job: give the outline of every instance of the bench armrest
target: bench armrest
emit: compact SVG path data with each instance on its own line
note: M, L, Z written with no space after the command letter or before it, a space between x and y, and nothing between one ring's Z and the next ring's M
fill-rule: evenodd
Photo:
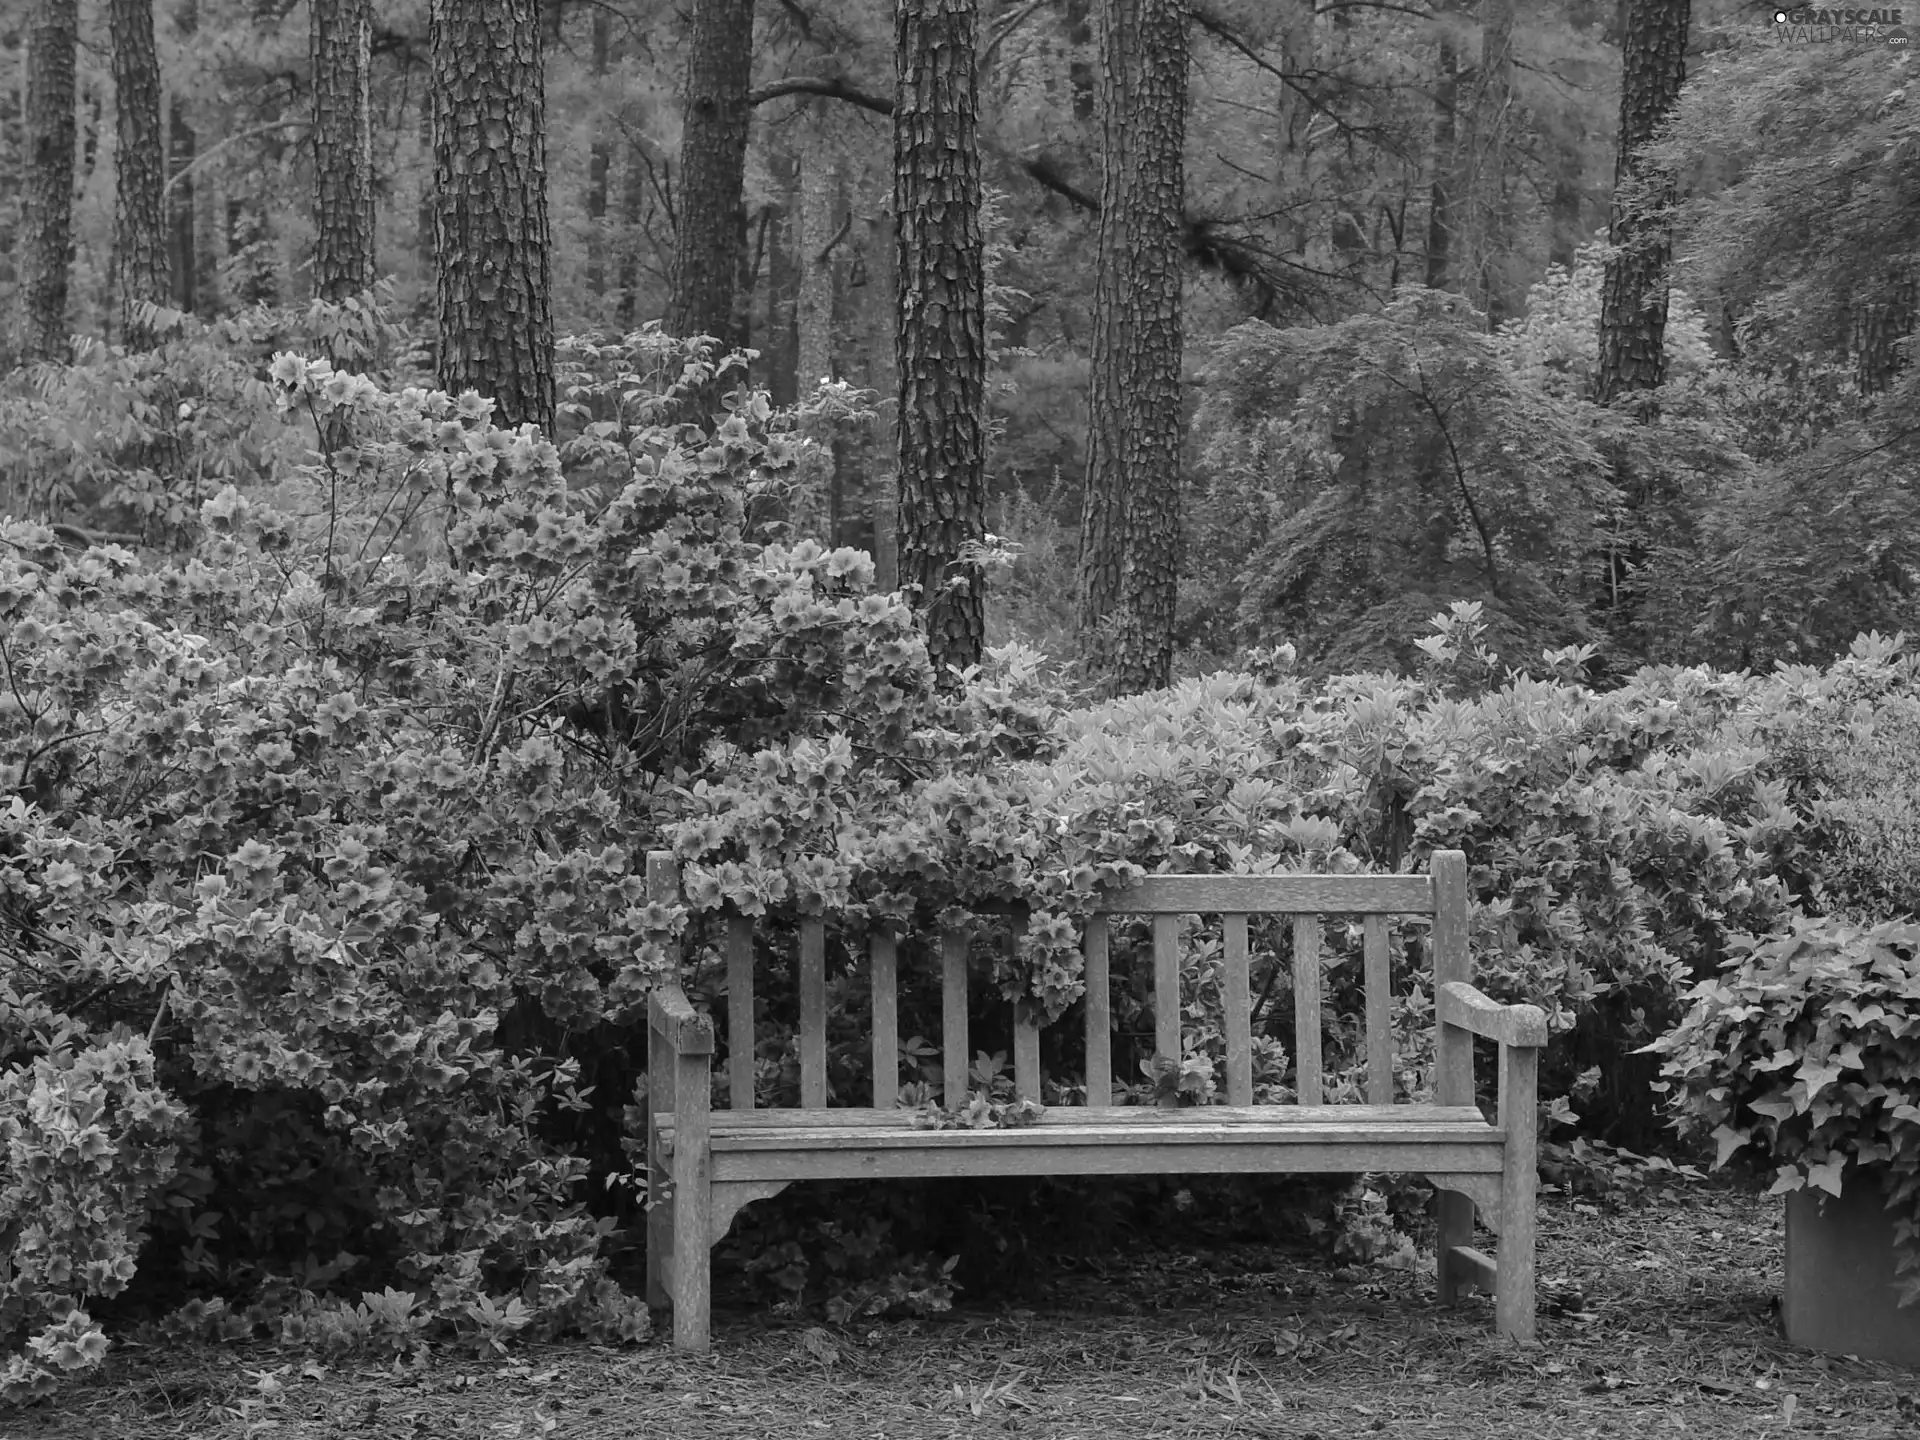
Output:
M1467 982L1451 981L1440 986L1436 997L1438 1021L1509 1046L1542 1047L1547 1041L1546 1016L1538 1007L1526 1004L1498 1004Z
M714 1048L714 1036L711 1021L694 1010L677 981L663 980L654 986L648 998L649 1028L661 1036L674 1052L681 1055L712 1055Z

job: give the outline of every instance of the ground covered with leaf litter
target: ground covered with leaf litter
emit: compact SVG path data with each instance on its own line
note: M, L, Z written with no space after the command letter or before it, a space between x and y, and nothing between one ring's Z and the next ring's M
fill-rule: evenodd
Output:
M4 1440L275 1436L275 1440L393 1437L731 1440L813 1435L878 1440L1018 1433L1068 1440L1123 1437L1551 1437L1692 1435L1721 1440L1797 1435L1920 1440L1920 1373L1794 1351L1779 1336L1776 1301L1782 1270L1781 1203L1690 1185L1614 1213L1554 1195L1542 1199L1540 1346L1523 1352L1496 1339L1484 1299L1452 1313L1432 1304L1432 1278L1404 1272L1337 1270L1324 1258L1241 1247L1058 1266L1032 1309L960 1309L938 1320L828 1328L721 1314L712 1357L682 1359L656 1340L627 1351L555 1344L487 1362L444 1354L418 1365L327 1367L257 1345L193 1351L118 1347L105 1369L48 1403L0 1416Z

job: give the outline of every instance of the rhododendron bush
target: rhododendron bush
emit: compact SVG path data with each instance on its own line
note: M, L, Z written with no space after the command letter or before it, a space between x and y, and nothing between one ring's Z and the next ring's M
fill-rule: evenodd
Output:
M271 371L285 410L350 439L282 488L293 510L265 510L230 487L203 507L204 537L186 560L157 569L114 547L63 552L44 527L0 530L0 771L13 802L0 815L0 1060L22 1100L5 1106L9 1185L0 1195L0 1235L16 1253L0 1315L9 1342L44 1324L5 1382L17 1391L97 1356L101 1340L76 1301L122 1288L148 1228L167 1230L183 1270L263 1299L238 1328L269 1320L304 1338L352 1328L351 1307L321 1303L328 1283L398 1276L429 1302L424 1318L479 1331L512 1299L540 1326L635 1334L645 1314L606 1281L605 1227L581 1203L586 1162L542 1138L542 1114L586 1104L565 1054L508 1054L495 1033L509 1006L529 1002L564 1035L632 1019L659 969L679 912L646 901L639 859L705 747L755 745L805 755L804 730L826 711L897 730L908 698L929 688L925 655L901 601L872 595L865 556L747 540L742 515L781 458L751 402L701 448L644 428L627 440L629 481L605 504L574 494L551 444L489 425L487 401L402 391L282 355ZM26 1179L69 1195L110 1191L113 1203L45 1208ZM299 480L326 504L302 518Z

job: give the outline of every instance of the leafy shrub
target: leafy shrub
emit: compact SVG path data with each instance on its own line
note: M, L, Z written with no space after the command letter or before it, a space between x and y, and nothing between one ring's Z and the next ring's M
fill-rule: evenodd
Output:
M0 1294L0 1335L12 1337L23 1327L41 1327L0 1369L0 1400L50 1392L58 1373L97 1363L107 1350L107 1339L80 1303L89 1296L114 1297L131 1281L149 1209L173 1175L186 1113L155 1081L152 1051L143 1038L119 1032L76 1050L58 1043L31 1063L11 1066L0 1076L0 1140L5 1143L5 1169L0 1171L0 1236L10 1256Z
M1194 643L1218 653L1284 633L1315 673L1414 662L1410 646L1420 621L1457 598L1483 601L1506 648L1528 652L1586 638L1581 606L1563 584L1567 568L1594 546L1594 522L1611 489L1578 407L1523 382L1457 298L1420 290L1403 293L1381 312L1322 327L1281 329L1250 321L1230 331L1215 347L1196 427L1204 436L1204 490L1189 507L1189 545L1214 561L1183 593Z
M578 1194L590 1162L555 1146L556 1115L592 1109L573 1036L631 1024L679 917L647 902L635 867L708 747L808 745L823 713L866 716L874 733L903 732L906 704L929 689L924 651L897 599L864 597L865 557L751 539L746 517L779 450L753 400L696 449L644 424L584 436L616 479L606 445L623 446L628 476L610 499L573 487L549 444L491 428L488 401L402 390L283 355L270 372L284 408L323 444L319 463L274 477L275 493L313 515L289 518L229 487L201 509L206 532L185 559L150 567L122 548L63 553L45 528L13 525L0 538L1 775L22 798L0 817L0 909L17 989L5 1059L19 1067L131 1024L156 1036L156 1085L197 1119L168 1195L122 1190L108 1242L115 1274L132 1262L152 1204L160 1276L268 1297L243 1323L312 1314L298 1334L361 1337L358 1307L321 1293L350 1275L418 1302L408 1321L493 1342L518 1327L632 1334L645 1317L606 1280L608 1229ZM505 1020L532 1013L547 1042L513 1051ZM627 405L627 376L616 364L607 402Z
M1858 921L1920 918L1920 700L1904 694L1856 704L1844 724L1834 720L1808 734L1806 753L1814 795L1809 804L1810 816L1822 837L1821 898L1827 907Z
M1839 919L1798 917L1782 934L1740 940L1725 973L1694 988L1683 1023L1648 1048L1665 1059L1681 1131L1709 1137L1716 1147L1715 1165L1774 1166L1773 1195L1812 1186L1839 1196L1848 1169L1884 1172L1888 1204L1895 1213L1901 1272L1920 1271L1920 928L1905 920L1861 928ZM1920 1299L1920 1272L1903 1285L1902 1304Z

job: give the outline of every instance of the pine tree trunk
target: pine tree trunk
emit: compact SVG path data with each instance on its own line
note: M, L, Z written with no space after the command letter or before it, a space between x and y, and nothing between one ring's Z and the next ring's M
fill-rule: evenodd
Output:
M169 274L163 203L165 148L161 119L161 83L156 53L151 0L110 0L109 22L116 112L116 192L114 254L122 342L132 351L150 348L154 340L153 328L139 316L142 305L164 306L168 300Z
M1101 0L1100 106L1103 140L1101 209L1097 243L1087 459L1079 573L1081 646L1095 674L1120 693L1165 686L1170 680L1177 592L1182 421L1181 362L1183 155L1188 61L1185 0Z
M749 134L754 0L697 0L694 9L679 172L680 202L676 228L675 285L665 327L674 336L712 335L731 347L744 338L745 318L739 311L736 283L746 242L746 216L743 193L745 159Z
M1443 33L1439 44L1434 101L1434 132L1425 282L1431 289L1448 290L1456 286L1455 257L1459 229L1462 171L1458 127L1458 101L1460 85L1458 55L1450 36Z
M899 491L897 459L900 429L896 407L881 407L876 423L875 460L871 467L874 538L875 582L880 591L890 593L898 589L900 572L898 539ZM898 395L898 356L894 346L894 302L898 292L898 251L894 239L898 230L891 196L888 209L881 217L875 250L875 283L880 299L873 340L873 360L867 383L882 395Z
M1482 0L1481 59L1471 123L1474 131L1472 188L1473 280L1475 304L1487 315L1489 327L1494 329L1514 311L1503 274L1516 240L1516 224L1508 183L1509 148L1518 127L1515 106L1513 38L1516 0Z
M641 267L642 225L646 209L646 161L639 141L633 141L626 147L627 167L623 186L621 211L623 230L618 262L616 319L623 334L633 328L638 313Z
M336 304L371 287L375 278L375 222L370 89L371 0L311 0L310 48L313 74L313 137L315 161L313 284L316 297Z
M1324 269L1329 256L1329 228L1315 223L1319 208L1313 204L1314 176L1311 129L1314 113L1310 95L1296 84L1276 82L1274 102L1280 144L1276 168L1278 184L1275 208L1283 217L1283 251ZM1315 62L1316 30L1313 0L1280 0L1279 32L1282 50L1281 67L1297 76L1313 69Z
M1861 303L1855 308L1853 343L1857 387L1862 397L1877 394L1888 389L1909 358L1903 352L1901 344L1913 334L1916 304L1916 285L1910 277L1893 284L1890 299Z
M23 348L25 360L64 360L68 353L67 312L76 137L75 104L75 58L77 43L77 0L38 0L30 29L26 112L28 169L24 200L21 290L25 301Z
M896 84L893 120L895 207L898 219L898 310L896 348L899 395L899 491L897 533L900 584L917 586L930 657L942 684L952 684L949 667L977 664L984 644L984 589L981 568L959 561L961 546L984 536L986 346L981 164L978 143L977 0L895 0Z
M804 130L809 139L799 159L799 214L796 228L799 269L796 303L797 350L797 388L800 394L810 393L823 379L831 379L833 275L832 257L828 249L836 230L835 202L837 190L832 162L825 156L825 137L816 122Z
M165 196L171 303L177 309L190 314L199 311L196 214L196 178L192 172L199 138L191 122L188 102L176 89L165 94L168 135L167 178ZM173 15L176 34L183 45L190 46L198 27L198 0L181 0Z
M589 224L586 277L589 295L598 302L606 293L608 239L606 219L608 209L612 146L606 131L597 128L589 152L586 207ZM591 57L592 73L596 82L604 82L610 61L612 33L612 16L606 8L596 8L592 16Z
M1665 375L1664 334L1668 305L1666 272L1671 246L1671 230L1664 220L1643 220L1630 215L1621 204L1623 188L1641 172L1637 152L1647 143L1679 95L1684 80L1691 0L1625 0L1622 91L1615 186L1609 238L1616 251L1606 265L1600 322L1599 360L1594 391L1596 401L1606 405L1620 394L1655 389Z
M186 108L178 93L168 96L169 170L171 181L166 191L169 267L173 307L190 314L199 310L196 221L196 177L190 172L197 150L197 135L188 118Z
M800 212L799 185L800 161L782 144L774 144L768 153L767 162L777 209L769 238L767 339L764 347L766 380L772 403L780 407L791 406L797 397L799 356L797 302L800 268Z
M551 309L551 242L547 207L543 62L538 0L431 0L429 34L432 67L435 168L435 237L440 383L451 393L471 389L496 400L495 421L505 427L534 422L551 436L555 412L554 342Z
M1095 39L1091 16L1092 0L1066 0L1067 39L1070 48L1069 79L1072 112L1076 121L1086 122L1095 119Z

